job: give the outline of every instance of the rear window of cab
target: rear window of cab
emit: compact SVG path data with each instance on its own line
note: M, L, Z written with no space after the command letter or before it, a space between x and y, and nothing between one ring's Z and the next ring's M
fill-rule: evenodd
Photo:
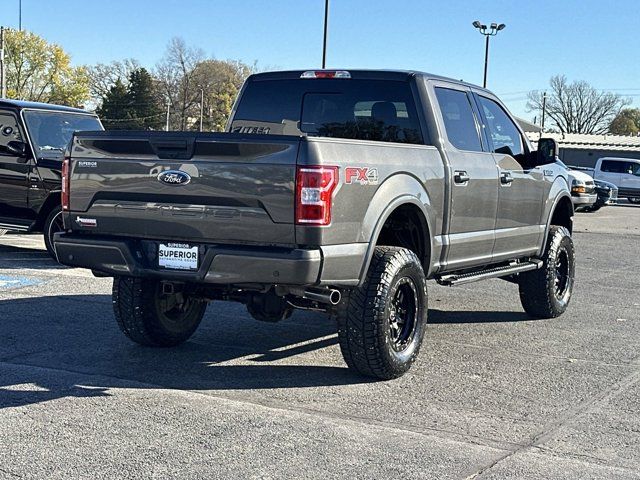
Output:
M282 135L302 135L404 143L424 144L410 83L404 81L349 79L294 79L290 80L264 80L252 81L247 84L240 99L230 129L233 133L256 133Z

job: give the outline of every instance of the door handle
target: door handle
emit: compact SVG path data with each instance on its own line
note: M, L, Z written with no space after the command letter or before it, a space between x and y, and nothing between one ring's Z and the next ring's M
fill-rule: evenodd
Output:
M514 179L513 178L510 172L503 172L500 176L500 180L502 185L508 185L512 183Z
M454 171L454 182L457 184L464 184L466 183L471 179L466 171Z

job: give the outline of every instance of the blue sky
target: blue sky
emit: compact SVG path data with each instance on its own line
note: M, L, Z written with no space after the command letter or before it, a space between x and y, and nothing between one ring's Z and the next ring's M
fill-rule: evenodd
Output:
M450 1L404 0L331 0L327 67L349 68L393 68L423 70L480 84L483 79L484 39L471 25L472 21L505 23L507 27L491 40L488 87L500 95L514 113L531 119L535 114L525 111L526 92L533 89L544 89L552 75L562 73L570 79L586 80L598 89L612 90L634 99L634 106L640 105L640 58L638 35L640 8L636 0L595 1L563 0L512 1L502 0ZM319 67L321 59L324 0L23 0L23 27L61 45L71 54L74 64L89 64L131 57L138 59L144 66L153 67L163 53L169 38L180 35L191 45L201 47L207 54L220 59L239 59L249 63L258 62L259 68L289 69ZM0 0L3 25L13 27L18 25L18 0Z

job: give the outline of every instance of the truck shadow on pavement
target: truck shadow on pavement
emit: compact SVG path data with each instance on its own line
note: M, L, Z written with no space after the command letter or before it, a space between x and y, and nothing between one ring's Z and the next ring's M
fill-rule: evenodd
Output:
M4 300L0 301L0 408L37 403L65 397L91 397L108 395L109 388L159 388L206 391L313 387L368 383L372 381L354 374L343 365L338 349L325 349L337 345L336 326L326 315L298 311L289 319L277 324L261 323L252 319L242 305L218 302L210 304L201 326L191 340L180 346L169 349L148 348L133 344L120 332L113 317L110 295L70 295Z
M250 317L242 305L219 302L210 303L203 324L190 341L171 349L148 348L133 344L120 332L113 317L110 295L69 295L5 300L0 302L0 408L31 404L69 397L91 397L108 396L111 388L169 389L190 390L205 392L256 390L348 385L373 382L350 371L343 364L338 348L331 348L337 344L336 325L326 315L309 312L297 312L288 320L275 324L257 322ZM528 318L524 313L506 312L460 312L430 310L430 323L464 323L520 321Z
M17 268L25 268L37 270L67 269L70 268L58 263L50 256L46 250L37 249L26 247L21 247L10 245L3 245L0 236L0 268L10 269Z

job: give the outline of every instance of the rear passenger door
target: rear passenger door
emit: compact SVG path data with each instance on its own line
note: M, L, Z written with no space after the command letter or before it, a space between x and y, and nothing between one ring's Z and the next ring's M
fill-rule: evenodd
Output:
M492 154L487 151L481 135L477 111L470 91L467 87L443 82L433 82L434 89L441 117L439 121L443 139L443 146L448 162L450 182L450 206L448 219L449 225L445 241L448 245L445 262L447 271L490 263L493 251L495 222L498 200L498 171Z
M538 251L546 225L542 225L543 197L546 189L550 187L550 182L546 182L542 168L527 165L531 156L522 134L502 105L495 100L482 94L476 94L486 136L499 171L499 188L493 261L496 262L533 254Z

